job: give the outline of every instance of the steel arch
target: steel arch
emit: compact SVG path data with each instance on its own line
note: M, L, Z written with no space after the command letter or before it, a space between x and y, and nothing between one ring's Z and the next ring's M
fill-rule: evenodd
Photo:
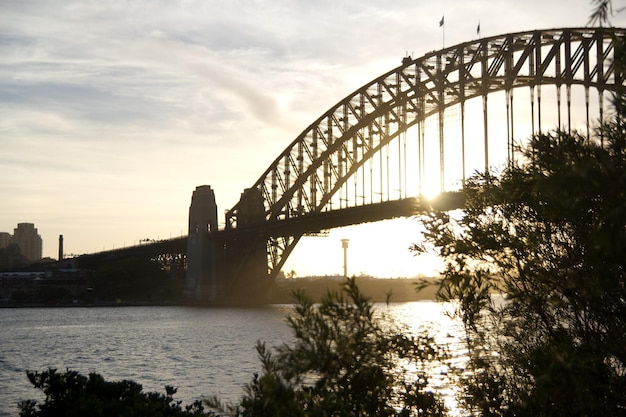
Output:
M431 116L439 114L440 124L444 109L457 104L463 105L469 99L482 96L484 101L489 94L498 91L510 92L519 87L539 88L544 85L566 86L568 96L572 85L583 85L585 89L594 88L601 94L605 91L614 91L623 84L624 75L613 63L616 39L624 39L626 30L613 28L570 28L531 31L508 34L475 40L429 53L417 59L405 58L400 66L366 84L336 104L303 131L272 163L251 188L245 191L239 203L226 213L226 229L233 229L251 222L245 218L243 202L251 192L262 195L264 218L258 221L273 222L333 209L329 203L345 182L366 162L401 133ZM269 257L268 275L275 276L301 236L268 237L267 248Z

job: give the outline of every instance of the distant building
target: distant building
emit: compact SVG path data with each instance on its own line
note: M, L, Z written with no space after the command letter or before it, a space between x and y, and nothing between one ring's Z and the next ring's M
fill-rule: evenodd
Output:
M5 248L0 248L0 271L4 271L17 270L24 268L31 264L31 262L27 260L25 256L21 254L20 249L16 244L10 244Z
M26 305L33 303L40 304L60 304L75 303L86 299L88 293L87 284L88 271L79 269L60 269L51 271L29 272L0 272L0 303Z
M19 223L17 228L14 229L14 234L10 239L10 243L17 245L22 253L29 261L34 262L42 260L42 240L37 230L32 223Z
M7 248L10 242L11 235L9 233L5 232L0 232L0 249L4 249Z
M35 282L41 279L45 278L45 272L0 272L0 301L5 302L17 297L21 301L25 301L27 300L31 302L35 299Z

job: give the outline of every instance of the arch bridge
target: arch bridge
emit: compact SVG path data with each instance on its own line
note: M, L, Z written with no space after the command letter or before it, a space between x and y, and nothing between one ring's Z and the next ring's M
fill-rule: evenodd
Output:
M424 197L429 191L443 192L448 198L438 208L448 209L460 206L458 193L470 172L514 162L517 142L546 129L576 129L589 137L594 123L604 118L606 101L624 84L624 73L615 63L617 44L624 41L626 30L614 28L567 28L514 33L474 40L429 53L419 58L405 57L400 65L351 93L323 114L294 139L257 180L242 193L240 201L226 213L226 227L218 231L214 196L209 186L197 187L190 211L187 293L198 299L215 302L245 292L254 297L275 278L301 237L306 234L335 227L409 215L433 209Z

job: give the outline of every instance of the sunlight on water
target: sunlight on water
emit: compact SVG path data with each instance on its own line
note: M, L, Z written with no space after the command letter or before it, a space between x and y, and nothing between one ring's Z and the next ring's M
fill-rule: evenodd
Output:
M426 371L429 376L429 384L431 388L442 396L450 416L460 415L461 411L458 406L457 397L459 391L449 371L450 367L457 369L464 369L467 358L467 352L462 338L463 332L461 323L451 317L452 308L450 304L431 301L414 302L391 304L387 306L380 304L376 305L382 313L386 314L398 325L405 325L409 334L415 335L424 334L433 338L436 344L445 348L448 356L442 364L431 364Z

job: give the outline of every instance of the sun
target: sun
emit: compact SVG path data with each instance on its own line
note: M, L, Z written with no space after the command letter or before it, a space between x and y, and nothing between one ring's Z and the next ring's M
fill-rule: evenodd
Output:
M424 198L428 201L431 201L437 198L441 193L441 191L439 185L431 184L429 184L423 188L420 198Z

